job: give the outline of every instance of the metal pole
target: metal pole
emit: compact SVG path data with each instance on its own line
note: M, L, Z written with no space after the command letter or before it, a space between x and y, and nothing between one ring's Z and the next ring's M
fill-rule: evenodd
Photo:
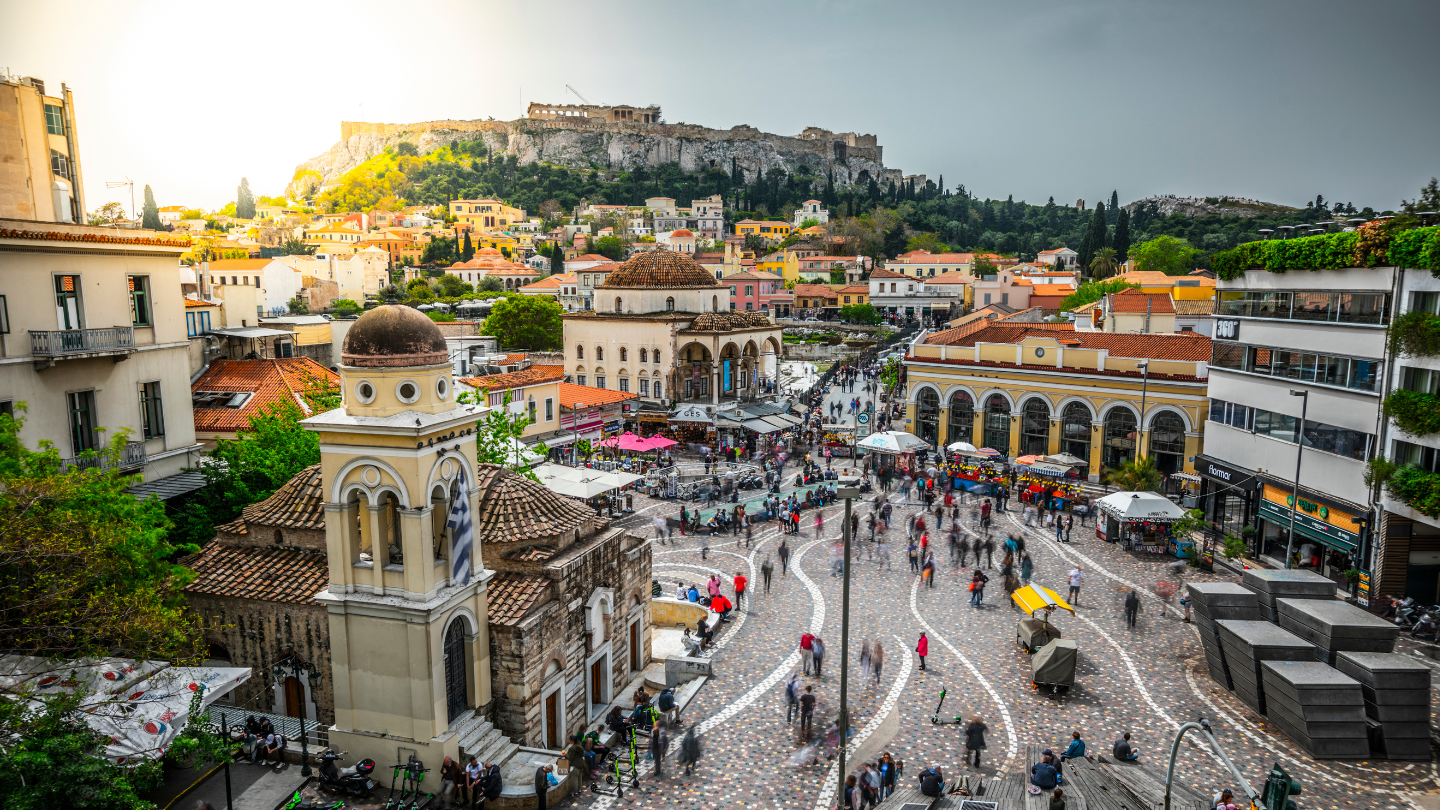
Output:
M1289 569L1291 565L1291 555L1294 544L1296 513L1299 507L1298 490L1301 466L1303 455L1303 433L1308 412L1308 391L1297 391L1292 389L1289 394L1302 397L1302 412L1296 436L1297 452L1295 475L1292 484L1292 497L1290 505L1290 525L1284 564L1284 569Z
M1137 429L1135 453L1135 459L1139 461L1141 448L1143 442L1146 404L1148 389L1148 360L1141 362L1138 366L1143 369L1142 386L1142 402L1141 402L1139 423Z
M848 673L848 644L849 606L851 571L850 559L851 541L850 518L853 498L858 493L854 485L844 489L845 510L843 524L843 558L844 570L842 591L841 642L839 733L839 745L837 801L843 802L846 777L846 752L848 725L848 691L847 687Z
M227 810L233 810L232 788L231 786L230 763L228 757L224 764L224 770ZM229 741L227 716L224 712L220 712L221 725L222 729L222 739L225 740L228 747Z
M1202 718L1197 722L1187 722L1180 727L1173 741L1166 777L1163 810L1171 810L1171 789L1173 781L1175 762L1181 740L1188 729L1200 731L1235 779L1244 793L1250 800L1252 809L1256 807L1259 795L1235 766L1213 735L1208 720Z

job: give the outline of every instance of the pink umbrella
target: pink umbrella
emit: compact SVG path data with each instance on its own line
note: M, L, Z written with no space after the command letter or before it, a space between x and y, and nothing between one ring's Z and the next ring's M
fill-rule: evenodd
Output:
M601 440L597 444L600 446L613 448L618 446L620 437L616 436Z
M645 440L648 444L648 449L662 449L679 443L662 436L653 436Z
M642 452L652 449L646 440L627 431L627 432L618 437L618 446L623 450Z

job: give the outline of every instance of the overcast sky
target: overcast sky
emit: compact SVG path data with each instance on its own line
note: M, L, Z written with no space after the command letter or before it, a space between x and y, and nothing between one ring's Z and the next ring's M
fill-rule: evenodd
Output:
M1440 171L1440 62L1434 57L1440 2L1220 2L1026 2L603 2L599 0L404 2L283 0L239 3L0 0L0 68L73 88L89 208L123 196L104 184L127 176L154 189L159 203L215 208L233 199L241 175L257 193L279 194L299 163L336 143L341 119L398 122L521 116L525 101L574 102L566 83L598 103L661 104L667 121L726 128L742 122L772 133L795 134L807 125L879 135L887 166L963 184L980 197L1092 202L1117 189L1123 202L1155 194L1247 196L1298 206L1315 197L1392 208Z

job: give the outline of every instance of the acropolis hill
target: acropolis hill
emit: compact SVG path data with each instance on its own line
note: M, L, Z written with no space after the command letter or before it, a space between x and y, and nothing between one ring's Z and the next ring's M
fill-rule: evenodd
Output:
M531 104L526 118L510 121L482 120L442 120L401 124L342 121L341 140L325 153L303 163L296 169L318 171L326 186L388 146L411 141L422 154L458 140L481 138L494 153L515 155L522 164L540 161L572 167L623 170L677 162L683 171L694 172L713 167L730 171L733 159L749 178L778 167L792 173L802 165L826 175L832 172L837 186L859 183L901 181L901 171L883 167L882 150L875 136L833 132L809 126L796 137L764 133L743 123L725 131L692 124L651 123L661 121L659 107Z

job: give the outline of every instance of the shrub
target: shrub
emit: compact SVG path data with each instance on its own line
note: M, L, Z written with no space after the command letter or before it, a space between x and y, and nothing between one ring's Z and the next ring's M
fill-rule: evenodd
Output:
M1395 419L1398 426L1407 433L1416 436L1424 436L1440 431L1440 398L1432 394L1406 390L1396 390L1385 400L1384 409L1385 414Z

